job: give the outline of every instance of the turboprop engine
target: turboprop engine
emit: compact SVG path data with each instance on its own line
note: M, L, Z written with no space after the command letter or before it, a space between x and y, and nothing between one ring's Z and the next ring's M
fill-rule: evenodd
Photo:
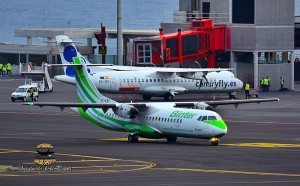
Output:
M135 118L138 113L138 109L131 105L127 104L122 104L122 105L118 107L113 109L113 110L115 114L126 118L133 119Z

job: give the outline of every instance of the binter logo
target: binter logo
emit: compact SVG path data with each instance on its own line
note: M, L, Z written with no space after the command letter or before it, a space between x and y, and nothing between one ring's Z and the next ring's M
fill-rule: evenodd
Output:
M221 88L226 89L228 87L235 87L237 86L236 82L227 82L223 80L215 81L208 82L208 81L203 82L203 80L199 81L196 82L196 87L199 87L199 89L202 87L213 87L214 89Z
M197 114L189 112L175 111L174 112L173 111L169 117L182 118L193 118L196 114L197 116Z

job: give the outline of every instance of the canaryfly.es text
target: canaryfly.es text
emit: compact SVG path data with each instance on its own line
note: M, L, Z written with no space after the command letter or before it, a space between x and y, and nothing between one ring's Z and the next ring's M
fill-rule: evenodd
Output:
M201 87L213 87L214 89L221 88L226 89L228 87L234 87L238 86L236 84L236 82L227 82L223 80L215 81L210 81L212 82L206 81L200 80L202 81L197 81L196 84L196 88L197 86L200 90Z

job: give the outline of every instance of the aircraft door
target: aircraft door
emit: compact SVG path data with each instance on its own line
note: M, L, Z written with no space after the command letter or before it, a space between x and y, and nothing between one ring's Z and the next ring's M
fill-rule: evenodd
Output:
M115 90L116 88L116 82L115 78L110 78L110 88L111 90Z

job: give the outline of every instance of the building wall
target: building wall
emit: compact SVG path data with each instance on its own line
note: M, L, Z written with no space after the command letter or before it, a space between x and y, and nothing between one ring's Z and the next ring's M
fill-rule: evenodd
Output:
M263 26L274 25L278 26L281 25L288 26L293 26L294 24L294 0L256 0L255 3L255 22L256 26Z
M249 26L233 25L231 28L231 50L235 50L239 51L244 50L278 50L276 51L285 50L294 50L294 27L263 27Z
M284 88L288 88L290 91L292 88L292 84L294 81L292 78L292 64L290 63L286 63L282 64L259 64L258 71L258 75L259 81L262 77L269 76L271 80L271 84L270 91L278 91L280 88L280 78L281 76L284 78L285 82Z

